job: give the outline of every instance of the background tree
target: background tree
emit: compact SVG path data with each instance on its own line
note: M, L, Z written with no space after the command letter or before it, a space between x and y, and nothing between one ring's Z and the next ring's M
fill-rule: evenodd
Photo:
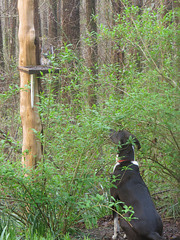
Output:
M40 25L41 31L41 35L43 39L41 40L44 40L45 38L45 41L47 37L48 39L48 22L49 16L48 11L49 1L45 0L47 1L44 1L40 0L39 3L40 8L39 8L41 23L41 27Z
M72 44L74 49L78 48L79 47L80 33L80 22L79 9L80 1L78 0L65 0L61 1L61 18L62 36L62 44L66 43L67 44Z
M16 31L17 27L16 29L17 21L16 22L17 18L17 0L14 0L10 5L12 8L12 13L11 13L12 15L10 19L10 25L9 23L11 31L10 32L10 44L9 42L10 50L10 57L14 57L15 59L16 53L16 48L17 44L16 37Z
M122 68L124 63L124 53L123 48L119 46L116 44L115 50L116 49L113 54L113 62L116 63ZM115 21L114 17L116 17L119 13L120 18L122 17L124 5L123 4L120 0L112 0L112 8L114 25L116 24ZM119 41L120 43L120 38Z
M0 16L0 64L3 68L4 63L3 65L3 41L2 28L1 15Z
M81 15L82 13L81 20L81 25L82 29L81 36L81 52L86 64L87 70L88 68L87 75L87 79L89 79L88 94L88 103L90 107L97 103L97 98L95 89L97 86L96 82L97 72L97 63L98 55L97 57L98 52L97 41L97 22L96 13L97 9L96 2L95 0L91 1L87 1L83 0L82 2ZM88 39L88 41L85 40Z
M61 2L61 30L62 28L61 35L61 44L62 46L67 45L71 46L71 50L72 48L78 52L79 51L80 37L80 17L79 12L80 0L64 0L62 1ZM65 103L71 104L72 100L73 91L71 88L70 84L71 80L68 76L64 76L61 80L62 96L62 101ZM71 69L73 68L73 63L69 61L68 68Z
M57 45L57 17L57 1L55 0L49 0L49 24L48 35L50 39L50 43L54 46L56 47Z

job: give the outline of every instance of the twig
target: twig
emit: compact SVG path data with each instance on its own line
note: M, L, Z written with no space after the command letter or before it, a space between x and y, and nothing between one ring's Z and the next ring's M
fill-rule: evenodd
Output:
M170 189L166 190L165 190L153 193L152 196L160 194L171 191Z

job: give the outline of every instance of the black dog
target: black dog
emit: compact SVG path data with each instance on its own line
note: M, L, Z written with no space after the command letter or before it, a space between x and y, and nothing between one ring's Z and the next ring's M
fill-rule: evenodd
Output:
M110 189L112 199L123 202L125 205L133 207L134 215L130 222L128 222L124 219L120 217L120 224L128 239L129 240L162 240L161 234L162 236L163 227L161 219L155 208L148 189L141 177L139 171L138 163L134 159L134 144L136 144L139 150L141 146L139 142L135 136L124 130L117 132L111 129L111 133L110 137L113 142L118 145L117 163L114 167L113 175L115 179L112 183L116 186ZM114 234L112 238L116 239L120 230L118 222L118 215L114 206L113 216L114 222ZM126 216L130 216L129 212ZM124 204L121 204L122 209Z

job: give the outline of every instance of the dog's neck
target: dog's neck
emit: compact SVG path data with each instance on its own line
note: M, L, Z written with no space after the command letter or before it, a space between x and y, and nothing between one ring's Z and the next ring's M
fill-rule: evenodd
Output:
M137 161L133 161L123 160L117 161L117 157L116 159L116 164L114 165L113 172L114 172L116 167L119 165L121 165L122 162L130 162L130 163L135 165L138 166L139 166L138 162Z
M134 157L133 161L131 158L131 160L119 158L118 153L116 156L116 162L120 162L118 163L129 161L135 164L136 165L138 165L137 161L135 161L135 157ZM134 152L134 147L132 144L132 148L133 154ZM132 155L136 156L135 155L135 154Z
M118 155L116 155L116 164L119 164L117 163L121 164L123 162L130 162L135 165L139 166L138 162L136 160L135 162L135 158L133 161L131 161L124 159L119 159Z
M126 159L119 159L118 153L116 156L116 163L114 167L113 172L115 170L116 166L120 165L122 162L130 162L130 163L135 165L138 166L139 166L138 162L136 160L135 162L135 158L133 161L130 161ZM134 150L134 146L132 146L133 152Z

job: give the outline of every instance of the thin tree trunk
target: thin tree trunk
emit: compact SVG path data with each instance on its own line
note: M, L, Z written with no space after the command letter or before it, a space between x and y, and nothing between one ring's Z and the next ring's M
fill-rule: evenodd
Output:
M87 46L87 58L86 60L88 68L91 70L93 79L90 79L91 81L88 88L88 98L89 106L91 107L95 104L97 104L97 97L95 91L96 80L96 76L95 76L97 72L96 70L97 58L97 36L96 38L97 31L96 14L96 0L87 0L86 2L86 6L87 30L89 35L90 41L92 44Z
M74 48L75 48L79 47L80 31L80 23L79 10L80 0L62 0L62 4L61 7L62 11L61 15L62 21L61 19L62 27L62 42L65 43L72 44Z
M57 1L55 0L49 0L49 34L48 34L50 39L50 43L54 46L56 46L57 36Z
M73 49L79 51L80 30L80 19L79 12L80 0L62 0L61 3L61 16L62 36L62 45L66 44L70 44ZM67 77L62 77L61 81L62 93L62 99L63 103L67 104L71 104L72 100L73 97L70 95L73 95L74 91L72 88L69 88L71 80ZM72 63L69 63L69 69L73 68L73 67Z
M12 10L12 15L10 19L10 25L11 35L9 36L10 40L10 45L9 43L10 51L10 57L15 57L16 53L16 22L17 6L17 0L13 0L13 3L11 5L13 9Z
M1 14L0 16L0 66L2 66L3 68L4 64L3 51L3 38L2 31L2 27Z
M57 0L57 35L60 40L61 30L61 26L60 28L61 24L61 0Z
M116 73L116 78L117 80L115 88L115 92L117 95L121 95L123 98L124 92L124 84L122 74L123 71L121 70L124 68L124 64L125 58L124 51L123 47L118 43L121 42L121 39L115 39L115 42L113 43L112 58L113 63L117 66L119 66L118 72L117 70ZM113 23L114 27L117 24L115 20L116 19L118 14L120 14L121 18L124 10L124 4L119 0L112 0L112 7ZM121 21L121 19L118 20Z
M136 63L137 68L139 71L140 73L142 70L142 52L137 48L132 47L130 51L131 51L132 59L133 57ZM139 7L138 12L139 15L141 15L143 3L143 0L134 0L130 1L131 3L131 5L133 5L137 7Z
M48 36L48 13L47 15L48 10L48 6L47 1L41 0L40 1L41 6L39 10L40 12L41 26L40 24L41 30L41 35L44 39L45 38Z
M34 19L35 35L35 40L36 56L36 65L40 65L40 43L39 38L41 35L41 22L40 15L38 9L38 0L34 0Z
M117 64L122 68L124 64L124 53L123 49L119 46L116 46L116 50L113 51L113 62ZM112 6L113 16L116 17L117 15L118 14L122 14L123 10L123 5L120 0L112 0ZM114 25L116 24L115 21L113 21ZM118 76L117 76L118 78L120 77Z
M38 81L36 77L34 79L34 104L34 108L32 108L31 103L31 96L29 88L28 88L30 80L30 75L24 72L20 72L20 89L21 87L20 96L20 113L22 122L23 132L22 162L23 166L30 168L34 168L41 158L42 154L41 144L36 135L35 132L40 133L42 129L41 124L40 117L37 108L36 104L39 100L38 95L37 97L38 91ZM37 0L18 0L19 22L19 46L20 50L19 55L19 66L25 66L36 65L37 63L36 53L37 41L36 33L34 24L35 18L35 5L37 4Z
M108 38L106 37L108 36L104 36L103 29L102 31L101 27L98 27L97 31L98 33L98 65L108 64L111 63L112 44L112 39ZM102 25L106 27L107 26L111 27L112 25L112 9L111 0L97 0L97 19L98 23L97 26L100 26Z
M1 7L5 9L3 9L5 13L4 16L5 17L4 24L3 35L4 33L3 41L4 47L3 45L4 49L4 58L5 68L8 69L9 69L9 63L8 65L9 61L9 38L8 34L10 27L9 29L9 24L8 11L9 6L8 1L4 1L4 6Z

